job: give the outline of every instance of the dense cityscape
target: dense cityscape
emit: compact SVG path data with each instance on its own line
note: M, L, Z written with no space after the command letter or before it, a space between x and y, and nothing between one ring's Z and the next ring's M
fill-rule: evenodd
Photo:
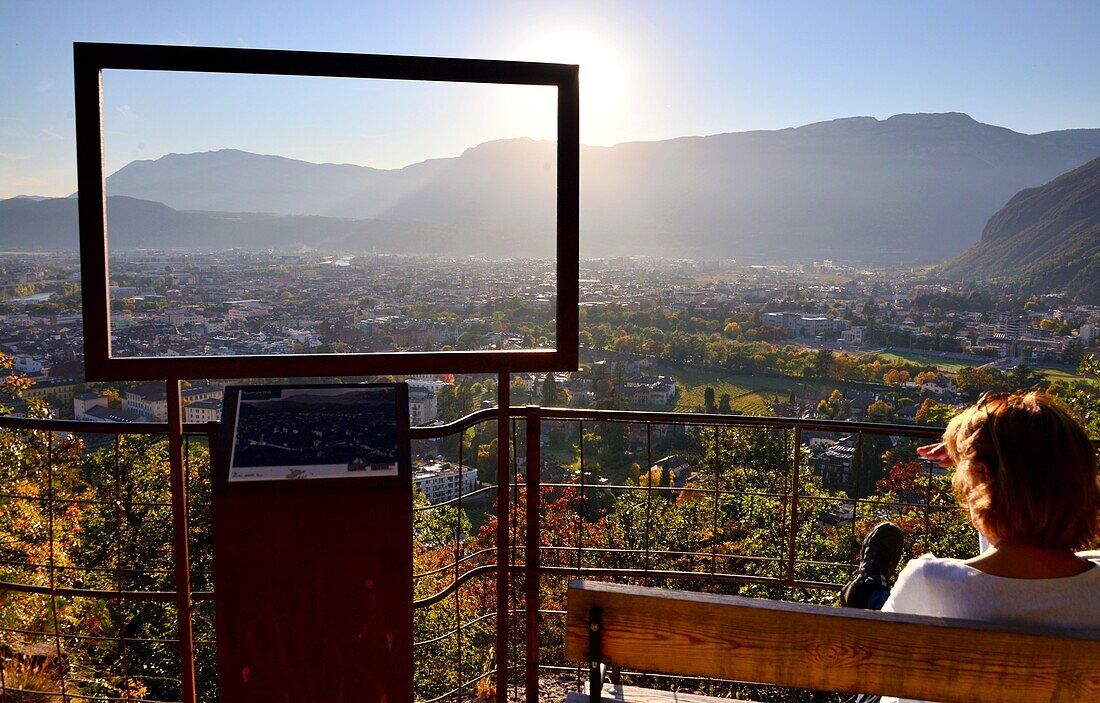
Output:
M942 424L951 408L983 391L1056 385L1067 391L1090 388L1087 377L1077 375L1078 362L1097 345L1100 309L1053 296L1024 298L939 282L923 270L865 270L830 261L794 266L745 266L736 262L624 258L583 261L580 281L582 366L576 373L513 375L513 399L550 405L866 420L907 424ZM553 261L229 251L220 253L138 251L114 257L110 266L113 353L117 356L331 353L553 347L555 277ZM166 419L167 399L161 383L90 384L83 381L78 257L9 254L0 259L0 290L5 291L0 327L0 352L34 383L23 400L46 400L54 417L116 422ZM398 379L410 382L410 421L414 426L450 421L494 402L491 379L442 374ZM854 445L839 434L816 444L818 470L828 486L846 486ZM195 379L184 390L186 422L218 421L224 383ZM423 448L419 483L425 492L444 473L453 489L464 468L441 463L434 446ZM491 478L491 461L482 455L482 474Z
M783 399L804 388L806 378L862 381L942 393L956 390L959 370L979 368L1004 371L1023 365L1047 370L1053 378L1073 377L1077 364L1100 336L1100 308L1052 296L1021 298L933 281L921 271L862 270L829 261L797 266L739 266L737 262L627 258L582 262L580 344L588 361L625 361L634 381L643 376L676 376L681 390L697 385L677 371L766 372L791 379ZM503 261L375 255L259 254L236 251L225 253L133 252L111 259L112 352L116 357L546 348L554 345L555 267L547 260ZM90 406L73 407L73 398L100 388L83 383L78 261L76 255L7 255L0 259L0 352L14 360L14 370L35 379L35 397L51 400L56 417L82 417ZM577 404L594 400L595 392L582 374L562 374L567 399ZM129 387L103 388L130 415L163 419L162 413L125 397ZM665 405L676 395L665 391L648 397L624 385L617 391L630 406ZM799 395L799 415L816 408L816 399ZM874 354L880 365L866 374L858 360ZM841 369L809 368L822 363L821 350ZM437 419L432 411L414 416L415 425ZM537 384L543 377L519 376L516 384ZM968 379L967 390L986 390Z

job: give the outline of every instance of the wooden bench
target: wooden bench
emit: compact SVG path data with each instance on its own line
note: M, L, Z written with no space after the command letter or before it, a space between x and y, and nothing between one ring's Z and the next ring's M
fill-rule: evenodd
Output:
M1100 699L1100 633L1062 630L898 614L574 580L568 592L566 657L589 665L589 695L573 694L570 700L599 703L603 693L603 667L849 693L873 693L946 703L1043 702L1083 703ZM702 697L619 687L614 691L617 699L631 701L693 701Z

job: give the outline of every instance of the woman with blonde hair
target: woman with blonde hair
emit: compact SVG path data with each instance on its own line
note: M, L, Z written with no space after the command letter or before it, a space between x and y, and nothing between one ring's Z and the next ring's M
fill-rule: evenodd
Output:
M1100 495L1096 451L1080 424L1050 396L1033 391L1025 394L988 394L951 420L940 443L919 448L920 456L954 467L953 488L987 547L976 557L964 561L927 556L911 561L900 576L883 610L968 618L1028 622L1077 628L1100 628L1100 609L1096 605L1100 590L1100 553L1075 551L1095 547L1100 536Z
M954 466L953 488L960 504L969 510L971 522L979 532L982 550L978 556L964 560L925 555L908 562L891 590L887 584L901 554L901 530L889 523L878 524L864 542L860 575L841 592L842 604L858 607L880 607L884 611L1100 631L1100 551L1076 551L1096 547L1100 536L1100 483L1097 472L1097 452L1079 423L1050 396L1037 392L1015 394L989 393L951 419L940 442L918 448L919 455L945 467Z

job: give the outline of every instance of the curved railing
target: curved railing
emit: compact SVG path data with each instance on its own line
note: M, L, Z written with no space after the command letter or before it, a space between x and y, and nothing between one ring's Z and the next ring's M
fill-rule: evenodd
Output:
M510 409L513 474L509 485L495 488L511 492L510 506L522 506L505 517L511 537L508 564L487 563L463 571L460 557L450 564L456 576L438 591L417 601L419 606L438 607L471 580L507 570L512 582L512 605L499 628L516 633L509 646L514 650L510 667L513 692L536 691L540 672L566 669L559 655L545 661L547 622L563 616L560 600L566 578L626 579L658 584L721 588L755 586L788 591L812 589L827 593L839 588L840 582L800 577L800 567L827 567L850 574L852 561L822 563L797 557L796 534L805 521L798 517L800 474L808 474L799 450L805 436L818 432L857 434L856 454L860 456L864 434L932 438L941 434L941 428L809 419L530 407ZM650 546L648 537L640 548L608 548L592 544L585 530L599 525L587 507L591 495L642 496L647 503L646 522L636 528L647 537L653 529L655 512L649 509L657 495L700 495L716 506L728 497L745 494L734 489L671 487L593 483L590 477L585 425L624 424L644 429L645 445L634 453L645 455L647 468L655 462L653 436L655 427L701 428L719 435L722 428L744 428L783 434L790 459L789 487L784 492L754 493L755 497L788 504L782 538L788 547L785 558L751 555L719 555L714 551L669 551ZM554 423L576 424L577 468L570 480L541 479L543 429ZM584 508L577 511L578 527L574 544L556 544L547 539L543 497L559 495L571 490ZM496 409L479 412L443 426L413 429L414 441L451 436L496 419ZM458 642L456 661L463 662L462 638L467 626L455 597L451 628L418 641L418 647L434 645L449 635ZM461 698L470 691L470 683L459 674L455 686L428 699ZM476 622L498 617L487 598ZM707 564L709 568L662 568L661 564L669 562ZM736 567L767 562L770 574L760 575L760 569ZM892 504L893 510L926 507L902 501ZM446 570L445 566L416 576L429 578ZM864 505L868 499L857 494L851 497L853 504ZM462 507L463 496L447 505ZM455 534L456 544L466 540ZM559 585L547 589L549 580Z

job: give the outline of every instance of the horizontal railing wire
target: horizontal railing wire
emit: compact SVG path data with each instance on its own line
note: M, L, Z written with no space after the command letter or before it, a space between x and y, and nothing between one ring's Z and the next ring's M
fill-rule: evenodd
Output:
M794 565L836 567L849 566L850 562L802 558L792 552L783 557L720 553L714 545L708 551L664 549L652 546L648 538L640 548L623 548L593 543L580 530L575 545L539 544L543 553L573 554L576 560L570 565L540 564L541 575L580 578L641 580L660 583L674 581L698 583L700 577L712 582L740 585L780 586L786 589L810 589L829 592L837 590L840 584L836 581L777 576L773 577L719 572L718 565L757 562L789 562ZM559 409L542 409L540 419L574 419L578 422L579 469L574 482L541 483L541 487L559 490L578 490L580 506L587 506L590 493L638 493L645 497L646 517L642 531L648 536L654 525L651 503L655 496L710 496L714 507L713 521L716 525L719 500L732 497L784 499L788 502L811 500L847 502L848 498L804 493L802 485L794 485L784 492L720 489L717 478L711 487L696 488L688 486L654 486L651 475L645 485L601 485L588 482L583 424L597 421L639 424L641 414L613 411L600 413ZM820 422L814 421L801 423L770 418L675 416L645 413L647 467L653 467L651 446L653 425L666 423L694 427L714 427L776 429L795 431L801 429L850 433L855 430L876 434L936 438L942 430L935 428L903 428L876 423ZM651 565L678 558L709 559L709 571L705 563L695 570L656 568ZM609 556L633 558L647 566L641 569L592 565L590 557L604 559ZM881 505L896 508L913 507L929 512L930 506L922 502L877 501ZM579 523L584 527L591 525L589 509L579 510ZM572 668L546 662L539 666L544 670L572 671ZM564 611L539 609L540 617ZM792 523L792 534L798 523ZM801 444L794 451L801 452Z
M33 688L69 700L180 701L179 659L171 655L178 648L173 613L179 594L172 587L171 538L159 517L174 507L167 493L167 425L159 423L115 424L2 417L0 427L10 449L17 449L18 459L4 467L5 475L23 488L0 484L0 502L6 510L40 526L25 531L19 544L8 544L0 563L0 590L8 613L0 629L6 656L0 681L0 698L18 698L26 688L19 681L34 681ZM71 552L89 528L96 532L98 550ZM198 432L208 445L211 423L186 425L185 443ZM136 486L134 472L148 467L150 481ZM203 590L190 593L195 602L211 601L213 593ZM212 632L195 640L202 646L212 646ZM201 499L194 507L208 514L209 499ZM149 652L167 653L156 662L146 657ZM145 561L144 553L156 553L156 564ZM52 646L44 661L41 644ZM85 488L70 493L81 480Z

